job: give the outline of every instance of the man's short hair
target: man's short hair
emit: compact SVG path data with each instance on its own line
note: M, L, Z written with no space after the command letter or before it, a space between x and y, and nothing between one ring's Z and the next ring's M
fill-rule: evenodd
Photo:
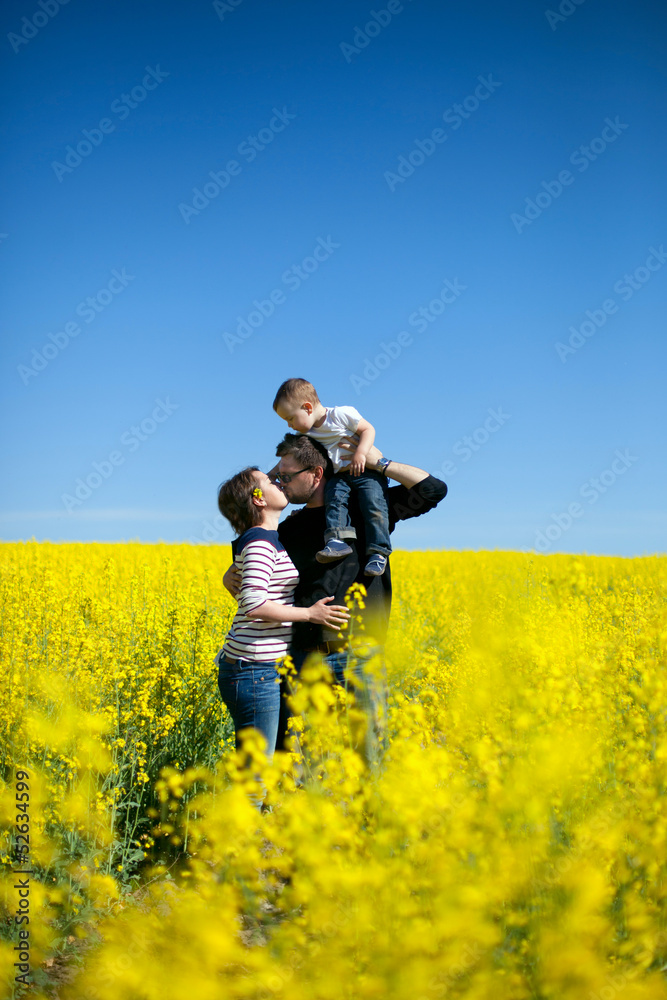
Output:
M324 471L324 477L328 479L332 477L334 473L333 466L326 450L321 443L305 435L287 433L277 447L276 454L279 458L286 456L291 456L304 468L322 467Z
M278 406L285 401L294 402L300 404L304 402L319 403L319 397L312 383L302 378L290 378L283 382L277 392L273 404L273 409L277 411Z

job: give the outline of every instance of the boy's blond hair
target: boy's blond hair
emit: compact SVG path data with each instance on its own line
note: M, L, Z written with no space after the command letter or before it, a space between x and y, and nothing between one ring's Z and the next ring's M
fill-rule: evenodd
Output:
M295 402L299 404L306 402L310 402L315 404L320 402L317 392L312 384L307 380L300 378L290 378L283 382L277 392L273 404L273 408L276 412L278 407L283 401Z

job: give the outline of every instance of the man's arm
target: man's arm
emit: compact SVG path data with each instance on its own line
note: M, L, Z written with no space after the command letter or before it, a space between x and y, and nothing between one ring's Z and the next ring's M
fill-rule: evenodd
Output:
M428 477L430 473L416 467L391 460L386 470L387 478L395 480L407 488L411 488ZM366 462L366 469L377 470L379 460L383 457L382 452L373 444L368 451ZM353 452L356 448L356 443L353 439L347 438L340 441L340 445L345 451Z
M238 567L233 563L232 563L222 578L223 585L234 599L237 599L241 587L242 579L242 574Z
M386 478L397 481L401 485L409 489L415 486L429 477L429 473L422 469L409 465L391 460L385 471ZM374 448L367 461L367 468L373 469L377 469L377 463L383 456L379 451L376 459L372 462L373 452L378 450Z
M392 531L397 522L419 516L433 510L447 494L447 487L445 483L422 469L402 463L390 461L385 473L388 478L396 480L400 485L389 488L387 495L390 529ZM378 461L384 456L374 445L370 450L366 465L367 469L376 469ZM345 450L353 451L356 442L352 441L348 443L340 443Z

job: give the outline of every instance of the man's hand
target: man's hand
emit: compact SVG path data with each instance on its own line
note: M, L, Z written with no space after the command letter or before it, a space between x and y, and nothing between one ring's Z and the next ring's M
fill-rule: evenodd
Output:
M225 587L234 599L238 599L238 595L240 591L242 580L242 576L241 572L233 562L224 574L222 582Z
M382 452L373 444L367 453L365 465L366 469L376 469L377 463L383 456ZM356 452L358 444L356 437L344 437L339 443L341 448L350 453ZM351 471L349 464L345 471Z

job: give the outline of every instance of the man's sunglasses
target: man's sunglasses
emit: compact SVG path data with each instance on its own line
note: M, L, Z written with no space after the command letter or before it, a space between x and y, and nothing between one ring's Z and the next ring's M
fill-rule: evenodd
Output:
M311 471L313 467L307 467L291 474L279 473L275 475L275 479L277 483L284 484L289 484L294 477L306 471Z

